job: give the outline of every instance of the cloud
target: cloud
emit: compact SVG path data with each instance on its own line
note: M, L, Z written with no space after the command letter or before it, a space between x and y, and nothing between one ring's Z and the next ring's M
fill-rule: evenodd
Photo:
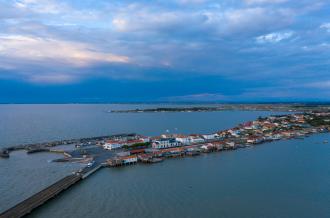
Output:
M264 35L263 35L256 37L256 42L259 43L275 43L291 38L294 34L294 32L290 31L288 32L277 32L271 33Z
M184 4L201 4L206 2L208 0L178 0L179 3Z
M323 89L330 89L330 80L327 80L323 81L310 83L303 85L306 87L314 88Z
M39 84L69 84L73 82L77 81L78 78L73 75L64 74L58 73L52 73L54 74L37 75L33 75L29 77L28 76L28 81Z
M64 13L62 12L68 10L69 6L68 8L67 4L54 1L50 0L19 0L14 3L14 6L22 10L29 10L37 13L48 14L57 14Z
M208 0L133 1L92 1L52 0L0 0L0 70L16 79L37 83L72 83L93 78L111 78L117 81L184 80L195 76L203 78L215 76L238 80L281 82L290 79L295 79L299 82L305 82L306 78L317 77L326 78L325 73L329 66L328 35L319 33L321 29L328 31L328 10L330 3L323 0L308 1L258 0L226 0L222 1ZM193 94L184 98L222 98L219 90L195 90L206 95ZM179 97L191 92L177 93Z
M322 29L323 29L329 33L330 33L330 23L324 23L319 27Z
M244 2L246 2L248 4L274 4L286 2L289 0L244 0Z
M0 35L0 57L7 58L16 59L17 61L22 60L36 62L53 62L71 65L79 67L88 66L100 62L106 62L129 63L129 57L98 51L97 49L90 45L82 43L66 41L60 39L48 38L41 38L32 36L16 35ZM1 67L1 60L0 65Z
M197 94L187 95L179 96L175 96L165 97L160 100L166 101L170 101L187 102L194 102L198 101L203 102L203 101L207 102L212 101L221 101L229 99L227 98L229 97L219 93L201 93Z
M205 40L216 37L228 37L226 36L239 37L254 34L259 31L270 30L287 26L292 22L292 14L290 10L282 10L258 7L240 8L211 8L206 9L202 8L193 11L179 10L169 10L141 5L134 5L114 14L112 21L112 25L116 31L124 33L137 34L143 34L144 37L155 37L155 34L160 35L156 37L185 37L196 38L203 36Z

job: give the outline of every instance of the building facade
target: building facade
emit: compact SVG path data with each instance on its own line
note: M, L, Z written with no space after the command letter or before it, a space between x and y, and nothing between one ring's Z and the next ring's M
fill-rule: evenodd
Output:
M163 138L153 141L152 146L153 148L160 149L167 148L176 147L180 145L180 142L176 141L176 139L174 138Z

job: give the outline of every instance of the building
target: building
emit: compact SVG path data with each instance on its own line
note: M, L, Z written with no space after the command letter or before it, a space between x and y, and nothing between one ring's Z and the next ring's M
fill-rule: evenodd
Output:
M263 138L259 137L251 137L253 136L249 137L247 140L247 143L252 144L258 144L263 142Z
M124 143L124 144L129 146L140 143L145 143L147 142L143 139L136 139L132 140L128 140L122 143Z
M190 135L189 138L190 143L193 144L204 143L205 141L203 138L198 135Z
M233 142L226 142L224 145L224 149L235 149L235 143Z
M131 156L122 157L121 159L123 162L123 164L130 164L135 163L139 160L138 159L136 155L129 155Z
M176 141L176 139L174 138L160 138L160 139L153 141L152 146L152 148L160 149L167 148L176 147L180 145L180 142Z
M119 148L120 148L124 145L120 142L118 141L114 141L114 140L112 141L107 141L103 146L104 149L111 150Z
M202 135L202 139L203 138L206 140L213 140L219 138L219 135L215 133L216 134L208 134Z
M227 131L229 132L227 133L230 133L230 135L235 137L239 137L240 132L241 134L240 130L236 129L231 129Z
M121 141L125 141L138 139L140 136L134 133L129 133L131 134L120 134L114 135L110 138L112 138L112 140Z
M190 139L189 138L189 137L182 135L177 135L175 138L176 141L179 142L184 145L190 145L191 143Z

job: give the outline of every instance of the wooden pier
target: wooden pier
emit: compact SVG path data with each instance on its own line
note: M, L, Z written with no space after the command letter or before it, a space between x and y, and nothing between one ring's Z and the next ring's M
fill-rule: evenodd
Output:
M42 205L59 194L60 193L68 188L82 179L80 175L69 175L58 181L52 185L37 193L13 207L7 210L0 214L0 218L11 218L22 217L28 214L34 209Z

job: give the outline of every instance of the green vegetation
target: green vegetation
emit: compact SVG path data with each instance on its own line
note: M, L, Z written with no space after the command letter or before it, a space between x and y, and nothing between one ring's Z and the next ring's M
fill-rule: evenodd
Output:
M175 107L171 108L163 107L165 108L161 108L143 109L125 110L114 110L111 112L116 113L125 113L150 112L186 112L190 111L194 112L209 111L218 111L222 110L222 108L216 107Z
M151 146L151 143L150 142L147 142L143 143L137 143L130 145L124 145L123 148L128 149L135 149L142 148L146 148Z
M307 119L307 123L314 127L326 125L324 126L330 126L330 115L326 116L313 116L309 118L311 119Z

